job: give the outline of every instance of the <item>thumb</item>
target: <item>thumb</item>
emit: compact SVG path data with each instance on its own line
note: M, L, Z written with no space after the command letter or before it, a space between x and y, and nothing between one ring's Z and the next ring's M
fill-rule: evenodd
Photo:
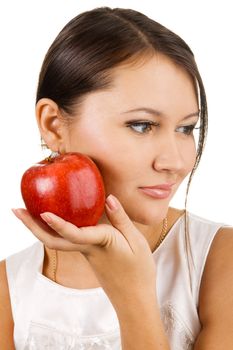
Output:
M130 237L133 233L135 236L135 232L137 232L137 230L133 223L128 216L120 202L116 197L111 194L107 197L105 206L107 210L106 211L108 218L113 226L121 232L126 238L130 238Z

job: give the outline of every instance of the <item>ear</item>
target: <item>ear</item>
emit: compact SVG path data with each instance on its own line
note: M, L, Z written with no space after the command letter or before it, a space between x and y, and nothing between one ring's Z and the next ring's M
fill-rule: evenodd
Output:
M42 138L48 147L52 151L58 151L62 154L64 151L64 146L65 124L63 120L62 121L62 116L59 108L57 104L53 100L46 98L42 98L37 102L36 109L36 114L37 122L40 132Z

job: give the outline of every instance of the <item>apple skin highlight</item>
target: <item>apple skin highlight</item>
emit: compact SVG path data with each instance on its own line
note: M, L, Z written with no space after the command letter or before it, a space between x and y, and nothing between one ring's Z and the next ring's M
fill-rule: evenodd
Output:
M70 152L54 157L50 157L43 160L26 170L21 179L21 193L26 207L30 214L40 220L44 223L40 215L45 212L51 212L70 222L79 227L86 226L92 226L97 224L104 211L105 199L105 192L103 180L100 172L95 163L87 156L83 154L75 152Z

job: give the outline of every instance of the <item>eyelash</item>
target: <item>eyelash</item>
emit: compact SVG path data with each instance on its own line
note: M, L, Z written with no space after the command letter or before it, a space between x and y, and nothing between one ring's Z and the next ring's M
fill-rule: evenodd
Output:
M147 133L152 130L152 126L157 127L161 126L158 123L150 121L133 121L127 123L127 127L129 127L134 131L139 134L143 134ZM195 130L199 129L199 127L194 127L197 125L195 124L190 124L192 125L182 126L178 127L177 129L183 128L186 131L182 132L185 134L183 135L190 136L195 128ZM133 129L134 126L144 126L142 125L146 126L147 131L143 132L140 132ZM150 129L147 128L150 127Z

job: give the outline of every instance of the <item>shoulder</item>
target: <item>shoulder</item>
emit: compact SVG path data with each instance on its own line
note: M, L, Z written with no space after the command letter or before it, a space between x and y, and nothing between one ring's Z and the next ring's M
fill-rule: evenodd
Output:
M224 338L225 348L233 347L232 333L233 325L233 272L233 227L221 227L213 239L206 262L201 282L199 300L199 312L200 320L203 326L203 330L207 331L204 333L212 339Z
M10 311L10 299L8 283L6 269L6 261L4 260L2 261L0 261L0 311L5 310L6 312L6 310ZM2 314L2 312L1 311L0 313L1 316Z
M212 242L207 259L203 275L202 284L202 290L204 281L210 281L210 278L215 276L221 272L221 275L224 271L223 278L226 273L232 273L233 255L232 253L233 249L233 227L220 227L217 232ZM233 283L233 278L232 281Z
M6 267L6 261L4 260L2 261L0 261L0 292L2 296L4 290L5 293L8 286L7 282Z
M207 259L203 275L201 287L202 293L205 293L206 290L210 290L208 289L209 284L213 284L214 290L217 290L217 286L219 286L219 283L216 284L216 277L218 277L218 281L224 282L225 278L232 276L228 281L233 283L233 276L232 272L233 264L233 253L232 255L233 247L233 227L221 227L217 232L215 236L211 245L209 253Z
M4 260L2 261L0 261L0 309L1 309L6 306L5 301L9 302L10 300L9 295L9 291L7 278L6 267L6 261Z
M0 344L0 348L14 349L13 340L13 331L14 325L12 313L11 306L9 291L6 270L6 264L5 260L0 262L0 328L2 336L1 335Z
M222 297L224 292L223 287L227 282L228 287L232 282L232 289L233 287L233 253L232 255L233 247L233 227L221 227L216 234L212 242L206 262L202 278L200 292L200 297L201 307L203 308L204 304L202 303L206 296L208 296L210 302L214 298L218 297ZM206 306L204 309L206 310Z

